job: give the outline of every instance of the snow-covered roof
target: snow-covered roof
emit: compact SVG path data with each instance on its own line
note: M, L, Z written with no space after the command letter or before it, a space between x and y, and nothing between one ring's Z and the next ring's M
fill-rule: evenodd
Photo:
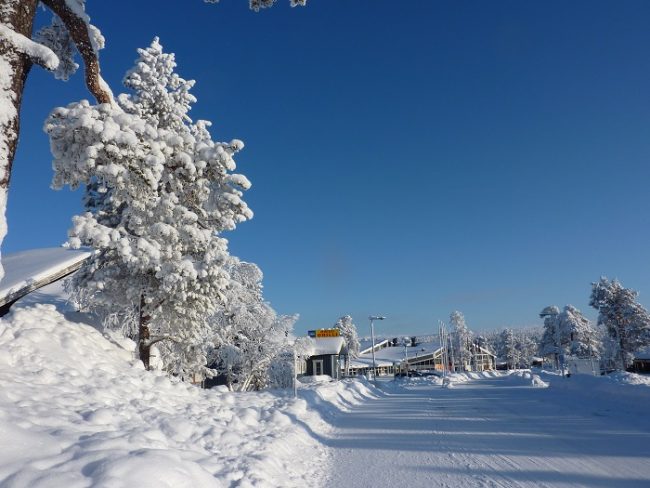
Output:
M496 358L496 355L491 351L485 347L481 346L477 346L480 353L485 354L487 354ZM541 362L541 358L536 358L539 359Z
M339 354L345 345L345 341L343 337L326 337L324 338L310 338L312 345L312 347L308 353L312 356L334 354Z
M416 357L428 355L435 353L441 348L440 343L436 340L420 343L415 346L410 346L406 347L406 353L410 361ZM375 351L375 356L376 360L384 360L391 363L404 361L405 357L405 350L404 346L397 346L393 347L386 347ZM360 354L359 359L369 358L372 362L372 352Z
M363 368L372 367L373 365L372 357L361 357L350 360L350 368ZM391 366L395 363L389 360L381 359L376 358L376 366L379 367Z
M91 255L91 250L72 250L64 248L44 248L13 253L2 256L2 264L6 275L0 282L0 306L8 304L30 292L55 281L69 274L79 268L82 262Z
M650 360L650 348L647 348L642 350L635 353L634 356L635 359L646 360Z
M364 338L359 340L360 348L359 346L360 353L371 352L372 348L372 340L369 338ZM389 339L377 338L375 341L375 350L384 347L389 341Z

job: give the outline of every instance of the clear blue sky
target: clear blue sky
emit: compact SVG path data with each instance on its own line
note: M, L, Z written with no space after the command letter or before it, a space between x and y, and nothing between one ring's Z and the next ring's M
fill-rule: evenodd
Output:
M307 8L291 9L281 0L275 8L256 14L247 10L245 0L224 0L216 6L197 0L115 0L108 2L89 0L89 13L108 40L102 55L103 73L117 93L122 77L141 48L158 35L167 51L176 52L180 75L197 80L194 117L212 120L215 140L243 139L247 146L238 158L239 170L254 182L246 197L256 216L229 235L232 253L260 265L265 273L265 295L280 313L301 313L296 332L331 325L341 314L351 314L364 334L369 313L389 316L378 328L389 333L425 333L454 309L463 311L472 330L540 323L537 314L545 305L573 303L594 318L587 305L591 282L606 274L641 292L641 302L650 306L650 1L546 1L310 0ZM35 68L29 80L23 110L23 128L9 200L9 232L3 252L61 244L65 239L71 215L80 211L80 194L49 190L51 172L48 142L40 127L51 108L88 97L80 74L66 84Z

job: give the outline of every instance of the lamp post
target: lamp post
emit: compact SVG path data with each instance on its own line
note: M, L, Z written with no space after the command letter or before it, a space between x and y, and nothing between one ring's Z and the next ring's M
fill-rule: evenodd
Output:
M376 370L375 349L374 325L374 320L383 320L386 318L383 316L369 316L371 332L372 348L373 371L373 380L376 381Z

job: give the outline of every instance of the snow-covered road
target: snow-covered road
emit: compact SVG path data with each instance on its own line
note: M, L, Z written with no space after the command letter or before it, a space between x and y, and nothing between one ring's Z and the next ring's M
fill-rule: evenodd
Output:
M326 481L326 486L365 487L513 487L555 487L582 486L615 488L624 487L650 487L650 424L647 407L650 403L649 387L628 385L611 391L630 391L629 395L611 395L600 378L550 378L550 388L533 388L528 377L512 376L476 379L446 390L424 378L400 388L386 384L385 395L356 406L335 420L335 428L324 442L329 448L331 471Z

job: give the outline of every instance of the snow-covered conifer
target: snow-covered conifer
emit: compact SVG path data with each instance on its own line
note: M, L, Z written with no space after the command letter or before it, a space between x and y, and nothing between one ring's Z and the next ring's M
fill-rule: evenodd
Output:
M208 335L206 319L217 310L230 279L223 267L228 256L227 241L218 234L253 216L240 196L251 185L245 177L231 174L236 166L232 156L244 146L241 142L217 143L210 140L206 122L192 123L187 114L194 99L188 92L194 82L182 80L174 71L176 65L173 55L164 53L156 38L149 48L138 50L140 56L124 81L133 93L116 97L117 106L109 104L92 105L84 101L53 110L44 127L50 138L54 161L53 187L88 185L86 213L74 218L69 242L74 248L82 245L94 248L96 252L73 278L73 287L84 291L95 307L107 310L136 309L138 349L144 363L148 368L151 345L167 339L176 346L160 346L177 352L174 356L162 359L196 366L205 353L199 345ZM161 103L150 103L153 93Z
M599 281L592 284L592 291L589 304L599 312L598 319L598 324L604 327L612 341L609 348L617 359L620 368L625 369L631 362L634 352L650 344L650 314L637 300L638 293L634 290L623 287L619 281L601 277Z
M502 350L503 357L506 361L509 369L519 368L520 352L517 346L517 341L514 333L512 329L506 327L501 334Z
M346 315L339 318L333 328L339 329L341 335L344 339L346 344L345 347L345 371L347 375L349 371L350 360L358 357L360 348L360 344L356 327L351 316L350 315Z
M557 306L546 306L540 313L540 318L544 319L543 333L539 347L539 354L543 357L553 355L557 367L559 367L559 355L561 351L558 318L560 311Z
M557 323L562 341L561 347L564 353L580 357L597 357L599 349L598 342L598 334L588 319L575 307L571 305L566 305L561 313L557 317Z
M520 329L515 334L518 352L518 367L525 368L531 367L533 361L533 357L537 354L538 344L530 330Z
M452 355L458 367L462 370L464 370L471 360L471 333L468 329L465 320L464 316L460 311L455 311L450 314L451 337L452 347Z

